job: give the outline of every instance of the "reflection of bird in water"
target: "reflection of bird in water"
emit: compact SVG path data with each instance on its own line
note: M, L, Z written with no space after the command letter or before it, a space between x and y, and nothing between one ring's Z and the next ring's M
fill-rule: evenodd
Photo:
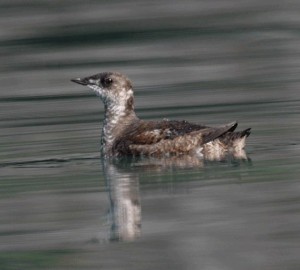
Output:
M119 169L108 160L103 160L103 168L108 188L110 203L110 214L111 220L110 241L131 241L140 237L141 231L141 206L139 188L139 182L138 175Z
M227 153L231 153L236 157L241 158L245 158L245 154L243 150L245 143L245 139L250 135L250 128L239 132L234 131L237 126L236 122L218 127L208 127L203 125L193 124L186 121L171 121L167 120L159 121L144 121L139 119L134 112L134 102L132 85L128 78L119 73L108 72L106 73L101 73L81 79L74 79L71 81L87 86L95 91L101 98L105 106L105 116L102 134L102 151L105 156L122 156L126 155L141 156L166 156L188 154L192 154L209 159L222 159Z
M102 159L102 163L104 175L107 185L109 195L110 223L111 223L109 240L114 241L133 241L141 236L142 213L140 193L140 176L148 174L152 175L158 173L159 178L155 178L155 182L162 176L169 181L178 181L178 170L193 169L203 168L206 162L211 163L214 167L214 173L218 167L219 162L200 159L195 156L187 155L180 156L158 157L129 157L114 159ZM248 160L232 159L234 166L241 163L252 164ZM184 176L182 179L184 183L187 180ZM230 158L226 160L231 164ZM222 164L225 164L223 159Z

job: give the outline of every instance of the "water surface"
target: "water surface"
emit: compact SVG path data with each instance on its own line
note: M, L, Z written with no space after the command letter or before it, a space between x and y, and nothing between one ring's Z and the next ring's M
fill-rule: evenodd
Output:
M299 115L300 101L298 72L300 68L299 2L291 1L275 5L272 0L246 2L227 0L223 1L108 1L39 1L2 1L0 8L1 33L0 116L0 269L246 269L300 269L299 253ZM248 161L227 160L214 162L183 159L158 159L125 160L103 163L99 155L101 123L103 119L103 104L89 89L71 83L69 79L110 70L120 71L133 79L137 114L143 119L180 119L212 125L222 124L238 120L241 129L253 127L247 144Z

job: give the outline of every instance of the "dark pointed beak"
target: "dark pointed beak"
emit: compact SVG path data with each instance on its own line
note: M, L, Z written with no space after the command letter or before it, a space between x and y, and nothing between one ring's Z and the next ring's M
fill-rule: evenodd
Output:
M80 79L82 78L74 78L76 79L71 79L71 81L82 85L88 85L89 83L87 79L86 78Z

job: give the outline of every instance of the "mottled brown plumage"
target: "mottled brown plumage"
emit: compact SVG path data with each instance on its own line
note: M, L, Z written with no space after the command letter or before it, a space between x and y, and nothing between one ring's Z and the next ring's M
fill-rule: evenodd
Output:
M241 157L244 157L243 149L245 145L245 139L250 133L250 128L240 132L234 132L237 126L236 122L231 123L220 127L211 127L190 123L186 121L171 121L167 120L159 121L144 121L139 119L134 112L134 102L132 86L131 82L123 75L119 73L107 72L80 79L71 80L77 83L90 87L100 96L104 103L105 107L105 115L102 134L102 151L105 156L112 156L135 155L158 156L190 154L195 154L210 159L220 159L229 152L234 153Z

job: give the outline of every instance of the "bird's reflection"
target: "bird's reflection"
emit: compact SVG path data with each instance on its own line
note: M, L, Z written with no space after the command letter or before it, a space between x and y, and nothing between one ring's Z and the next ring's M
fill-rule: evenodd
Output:
M215 159L211 158L206 159L202 159L196 156L185 155L181 156L175 156L160 158L147 157L143 158L102 159L103 170L109 194L110 220L111 224L110 235L110 241L132 241L140 237L141 233L141 225L142 221L140 192L139 185L139 175L145 172L151 172L163 171L167 169L174 168L184 169L189 168L202 168L209 162L210 166L212 162L226 162L250 163L245 153L242 157L230 156Z
M120 161L105 159L103 162L103 167L109 193L110 211L111 226L110 235L110 241L128 241L133 240L139 237L141 232L141 206L139 190L139 182L138 175L131 172L123 168L122 170L122 164L126 164L125 160Z

